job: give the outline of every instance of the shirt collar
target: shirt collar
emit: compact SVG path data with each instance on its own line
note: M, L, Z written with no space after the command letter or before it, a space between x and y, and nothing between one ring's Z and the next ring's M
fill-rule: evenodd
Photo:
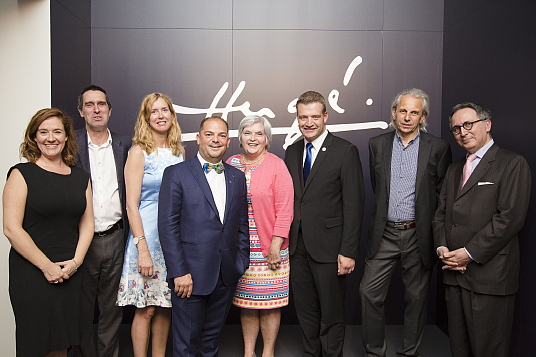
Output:
M108 138L106 142L99 146L97 147L107 147L112 144L112 137L110 132L108 128L107 130L108 134ZM90 134L86 132L88 144L88 146L92 145L96 146L98 145L93 144L91 140Z
M416 136L408 142L408 145L412 144L414 142L419 138L420 138L420 130L418 130ZM395 131L395 138L398 142L402 143L402 139L396 130Z
M198 151L197 156L197 157L202 167L205 163L209 163L209 162L202 158L202 157ZM223 164L221 160L216 164Z
M321 147L324 141L328 134L328 130L326 129L321 135L312 142L314 148L317 150ZM303 138L305 145L310 142Z
M476 152L475 153L476 156L480 159L486 154L490 147L494 144L494 140L492 138L491 140ZM469 156L469 153L466 153L466 157Z

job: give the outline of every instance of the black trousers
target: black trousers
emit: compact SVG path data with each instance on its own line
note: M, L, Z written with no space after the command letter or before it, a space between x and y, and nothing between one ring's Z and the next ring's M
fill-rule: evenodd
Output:
M336 357L343 356L343 350L345 330L345 315L344 304L346 276L338 276L338 263L320 263L311 258L305 247L301 231L300 230L296 252L290 257L291 271L291 281L297 314L301 328L304 348L303 356L332 356Z
M445 291L448 314L448 326L452 357L508 357L513 321L515 294L503 296L482 294L476 293L458 286L447 285Z

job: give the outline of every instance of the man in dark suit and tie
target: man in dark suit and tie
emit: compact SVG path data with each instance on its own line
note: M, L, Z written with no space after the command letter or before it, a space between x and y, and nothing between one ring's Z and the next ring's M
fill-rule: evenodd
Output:
M219 342L218 338L232 301L238 281L249 265L249 239L245 175L239 170L221 161L230 142L227 122L218 116L203 119L197 138L199 153L189 160L165 169L160 190L158 219L160 239L168 271L168 275L172 296L173 357L189 356L217 356Z
M128 230L125 202L124 166L131 144L129 137L109 131L107 124L112 112L112 106L104 89L93 84L83 89L78 99L78 109L80 116L85 119L86 127L76 131L78 151L76 164L91 174L95 223L95 233L82 268L83 278L81 324L81 338L80 345L74 347L74 356L79 357L119 357L118 333L122 319L122 307L115 306L117 291L123 264L125 242ZM97 350L95 344L93 324L95 304L96 299L100 311L97 330Z
M344 302L346 275L353 271L358 252L364 200L364 188L361 164L357 147L349 142L333 135L326 130L327 112L324 97L319 93L309 90L299 97L296 105L298 126L304 138L288 147L285 157L285 162L292 177L295 191L294 200L294 217L290 233L291 279L296 309L301 328L304 347L304 356L342 356L345 330Z
M440 189L447 169L451 162L451 152L449 144L441 139L426 133L426 119L429 113L429 96L420 89L413 88L402 91L395 96L391 108L392 119L390 125L396 130L371 138L369 142L369 161L372 186L375 193L375 205L372 216L364 274L360 286L360 293L362 301L363 342L368 356L386 356L384 303L389 287L390 280L396 264L400 261L404 270L402 276L405 289L404 337L403 344L397 351L397 356L418 356L418 349L422 339L426 320L427 299L433 267L437 259L433 242L432 221L437 205Z
M509 357L509 347L520 264L518 233L524 223L530 196L531 177L528 164L522 156L498 147L491 137L491 113L486 107L472 103L463 103L455 106L449 118L450 127L458 144L467 151L466 158L452 164L448 169L441 192L437 211L434 218L434 237L438 255L444 264L443 268L451 349L453 357Z

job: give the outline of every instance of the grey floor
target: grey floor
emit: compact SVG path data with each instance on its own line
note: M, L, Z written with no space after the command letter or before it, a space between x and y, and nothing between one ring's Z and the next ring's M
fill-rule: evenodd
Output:
M451 357L448 338L440 329L432 325L426 327L422 344L419 350L421 357ZM296 357L301 356L301 338L299 326L293 325L283 325L280 329L276 346L275 357ZM220 340L220 357L243 357L243 352L241 329L239 325L226 325L222 332ZM346 329L346 334L344 352L344 357L357 357L365 356L365 352L361 342L361 326L355 325L349 325ZM402 344L402 326L386 326L387 352L387 357L395 357L397 348ZM130 325L122 325L120 338L121 342L121 357L127 357L132 356L132 349L130 335ZM259 339L256 350L257 356L261 357L262 349L262 343ZM167 356L172 356L171 343L168 346Z

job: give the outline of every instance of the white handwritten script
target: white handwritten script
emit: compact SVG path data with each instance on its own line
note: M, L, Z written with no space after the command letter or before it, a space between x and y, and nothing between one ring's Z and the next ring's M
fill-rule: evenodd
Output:
M274 112L268 108L263 108L257 111L250 111L251 103L247 101L240 105L235 105L236 101L246 86L246 81L241 81L224 108L218 107L219 102L229 87L229 82L225 82L215 96L211 104L208 108L194 108L186 107L174 104L173 106L177 114L205 114L206 117L219 113L223 119L227 120L228 113L233 112L242 112L243 116L254 115L263 115L269 118L275 118ZM343 124L335 124L327 125L327 129L332 132L338 132L360 130L376 128L386 129L388 125L383 121L376 121L374 122L366 122ZM291 127L272 127L272 135L286 134L285 142L282 148L286 150L286 148L300 138L301 134L299 130L297 119L295 119ZM343 79L343 85L347 86L352 76L354 71L363 61L362 56L358 56L352 60L347 69ZM329 94L327 98L328 102L332 109L338 113L342 114L345 110L338 105L339 91L334 88ZM292 114L296 112L297 97L288 104L287 111ZM192 141L196 140L196 133L183 133L182 138L183 141ZM229 130L230 137L238 137L238 130ZM366 100L366 105L372 105L374 101L370 98Z

